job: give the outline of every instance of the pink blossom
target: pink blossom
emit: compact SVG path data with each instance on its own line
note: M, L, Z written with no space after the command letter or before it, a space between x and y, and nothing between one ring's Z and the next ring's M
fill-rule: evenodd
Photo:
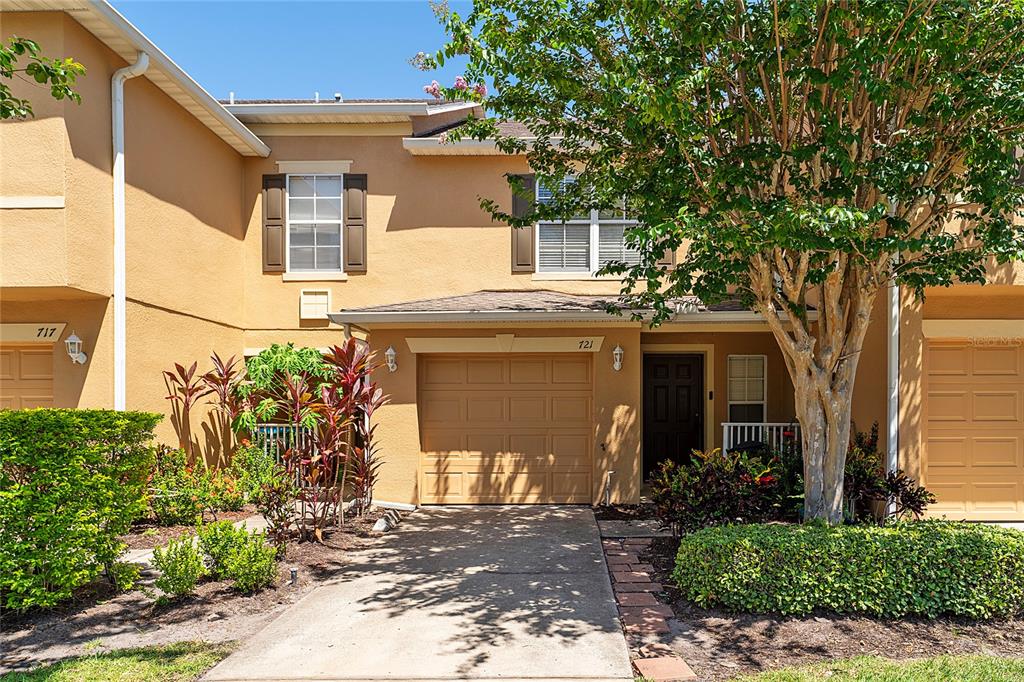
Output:
M468 89L469 86L468 83L463 76L455 76L454 85L455 89L460 91Z
M486 85L482 82L478 82L473 88L474 93L484 98L487 94L487 90Z
M436 99L441 99L441 91L440 84L435 79L428 85L423 86L423 91L428 94L432 95Z

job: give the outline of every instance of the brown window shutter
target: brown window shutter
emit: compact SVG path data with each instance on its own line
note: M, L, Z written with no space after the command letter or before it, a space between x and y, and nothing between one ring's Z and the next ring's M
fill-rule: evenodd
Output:
M366 254L367 244L366 202L367 186L367 174L344 174L344 197L345 211L343 231L344 272L355 273L367 272L367 258Z
M535 253L536 225L530 225L521 228L512 227L511 246L512 272L536 272ZM522 217L529 214L535 199L535 176L531 174L518 175L524 189L523 195L513 190L512 203L512 216L517 217Z
M285 224L286 176L282 174L263 175L262 242L262 256L263 272L272 273L285 271Z

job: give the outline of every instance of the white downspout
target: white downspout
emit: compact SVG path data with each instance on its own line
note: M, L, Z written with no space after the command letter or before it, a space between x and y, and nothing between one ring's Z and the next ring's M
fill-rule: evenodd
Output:
M895 472L899 467L899 402L900 380L900 338L901 298L899 285L893 280L888 292L888 313L887 373L888 381L887 420L887 435L886 472Z
M120 69L113 74L111 83L113 174L113 315L114 319L113 340L114 410L126 410L126 234L124 134L125 127L124 114L124 82L143 73L148 69L149 57L145 52L139 52L135 63Z

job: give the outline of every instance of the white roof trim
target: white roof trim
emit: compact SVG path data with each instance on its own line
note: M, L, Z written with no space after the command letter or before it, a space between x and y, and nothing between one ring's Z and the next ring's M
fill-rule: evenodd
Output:
M403 148L413 155L432 156L497 156L506 155L506 153L498 149L494 140L462 140L450 142L442 142L438 137L406 138L402 140Z
M420 311L352 312L343 311L327 314L330 320L338 324L386 323L405 322L420 323L433 322L520 321L579 321L606 320L610 322L629 322L629 318L613 316L604 311L522 311L493 310L489 311Z
M139 30L105 0L3 0L3 11L64 11L113 51L130 63L134 62L139 51L149 54L150 66L145 76L158 87L242 155L267 157L270 153L270 148L227 110Z
M440 104L430 104L426 102L329 102L280 103L240 103L224 105L226 109L241 121L269 121L277 117L304 116L342 117L349 116L357 117L375 115L390 115L405 118L436 115L456 111L467 111L478 108L479 104L471 102Z
M345 311L328 313L328 317L334 324L372 324L458 322L532 321L538 322L605 321L612 323L634 323L625 312L622 316L616 316L603 311L529 311L483 310L477 311ZM761 314L751 311L698 311L689 313L678 313L664 323L683 325L690 323L740 323L763 322ZM816 312L808 319L816 319ZM645 318L650 317L650 313L644 313Z

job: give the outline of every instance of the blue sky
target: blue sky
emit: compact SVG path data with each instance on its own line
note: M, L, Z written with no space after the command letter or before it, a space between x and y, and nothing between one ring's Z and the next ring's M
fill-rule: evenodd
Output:
M425 97L421 87L434 78L447 86L460 71L456 63L434 73L420 72L407 62L418 51L432 52L442 45L444 36L427 0L384 0L303 2L284 0L255 2L251 0L191 1L111 0L114 6L216 98L226 99L233 90L237 99L268 98L312 98L315 90L325 99L340 91L345 98L388 97ZM453 1L448 4L465 17L472 3Z

